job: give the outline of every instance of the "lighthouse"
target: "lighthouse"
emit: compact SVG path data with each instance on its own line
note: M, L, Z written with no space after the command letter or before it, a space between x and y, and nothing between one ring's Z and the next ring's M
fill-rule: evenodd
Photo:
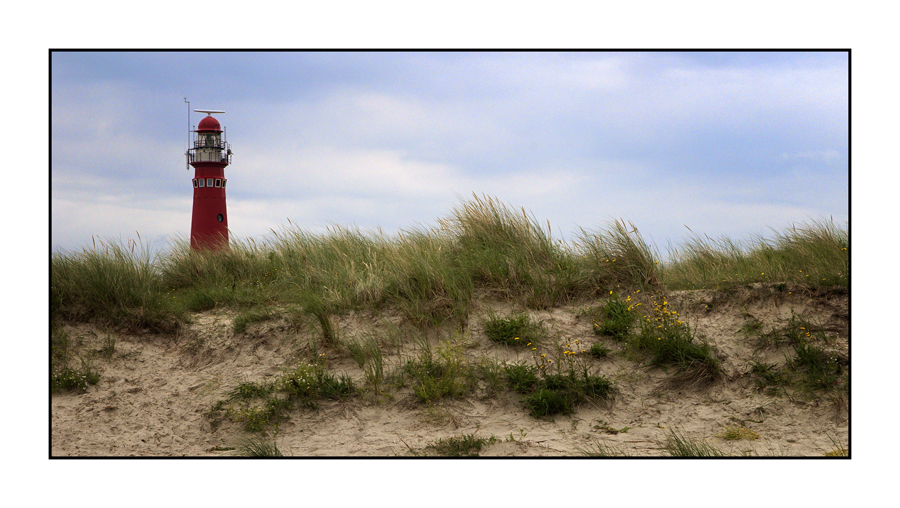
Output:
M214 113L219 114L225 111L196 109L193 111L208 114L199 123L193 133L193 146L186 151L187 163L194 168L193 187L193 201L191 231L191 249L219 249L228 247L228 224L226 204L226 179L224 173L225 167L231 163L232 153L229 145L224 138L224 133L218 120L211 115Z

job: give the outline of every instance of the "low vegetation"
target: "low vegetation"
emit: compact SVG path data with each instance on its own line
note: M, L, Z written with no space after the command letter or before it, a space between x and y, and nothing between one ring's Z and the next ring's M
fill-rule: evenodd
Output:
M274 439L270 440L262 436L252 435L240 439L235 446L229 448L234 448L233 455L240 457L270 458L279 457L283 457L282 453L279 449Z
M52 327L50 346L51 360L50 388L52 393L71 391L85 392L89 385L96 385L100 379L100 375L92 363L93 353L80 351L80 345L73 342L68 333L59 327ZM101 352L106 356L111 355L114 350L114 340L109 335Z
M473 434L466 434L458 436L439 439L425 447L422 452L412 451L414 455L430 455L446 457L477 457L485 447L500 441L495 435L487 438L478 437Z
M670 429L666 437L663 445L663 449L669 456L676 457L720 457L727 456L725 452L701 439L697 439L685 436L679 431L675 429Z
M528 314L521 314L504 318L500 317L495 314L491 313L488 318L484 326L484 331L487 338L497 343L520 348L524 348L529 347L534 344L538 344L545 333L540 323L533 323Z
M759 361L755 361L750 364L750 371L755 377L756 386L765 393L776 395L790 388L801 394L809 395L818 392L849 392L849 358L846 353L836 350L833 345L836 341L836 337L828 335L823 326L803 315L793 313L785 325L766 331L757 326L744 326L745 334L755 338L760 348L773 348L783 352L785 360L781 365Z

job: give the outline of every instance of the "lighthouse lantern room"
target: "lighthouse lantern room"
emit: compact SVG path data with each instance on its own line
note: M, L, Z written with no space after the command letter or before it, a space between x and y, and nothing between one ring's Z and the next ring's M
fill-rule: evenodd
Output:
M228 247L228 226L225 189L227 181L224 174L225 167L231 163L232 151L218 120L211 115L225 111L196 109L193 111L208 114L199 123L193 133L193 146L188 149L186 155L188 164L193 167L195 171L192 183L194 189L191 231L191 249L219 249Z

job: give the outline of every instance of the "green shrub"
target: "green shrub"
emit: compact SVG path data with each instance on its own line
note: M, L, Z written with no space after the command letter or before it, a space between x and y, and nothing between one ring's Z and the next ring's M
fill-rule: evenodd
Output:
M266 398L272 393L275 387L270 383L263 383L243 382L227 393L227 401L246 400L250 400L258 398Z
M537 385L539 381L537 373L538 368L532 365L520 364L513 364L504 366L504 370L509 387L513 390L522 393L528 393Z
M544 388L536 391L524 399L524 404L530 415L534 417L540 417L549 416L555 414L571 414L574 410L574 404L562 393L556 390Z
M483 438L477 437L473 434L467 434L462 436L442 438L427 446L426 450L434 455L450 457L477 457L483 448L498 441L497 437Z
M339 378L328 372L323 372L319 383L320 387L319 390L321 395L326 398L332 399L343 400L356 393L358 390L352 379L347 374L341 374Z
M633 306L628 301L624 302L611 293L606 304L601 311L602 319L599 323L595 323L594 330L595 334L611 336L617 340L624 341L629 337L631 329L637 318L636 313L632 312Z
M487 337L491 340L498 343L522 348L531 346L538 343L543 333L543 329L540 324L532 322L530 318L527 314L522 314L506 318L501 318L491 313L484 325L484 330Z
M95 385L99 382L100 376L98 372L91 363L90 356L78 358L80 365L77 369L70 365L76 357L76 346L62 328L54 327L51 331L51 364L50 383L51 393L56 393L75 390L86 391L88 386Z
M812 389L830 389L835 387L844 371L841 359L836 355L828 353L818 346L813 344L803 342L793 346L796 357L788 363L790 367L803 372L806 386Z
M631 343L637 350L648 352L650 356L649 364L656 367L675 366L680 370L686 380L705 383L721 378L721 366L711 346L705 342L697 342L688 325L680 320L679 313L668 308L667 298L661 298L662 302L654 301L653 316L646 316L641 321L641 332Z
M779 388L790 384L790 377L782 371L778 370L775 364L769 364L759 361L751 361L751 373L756 376L755 383L758 389L762 390L765 389L767 393L775 395Z
M593 357L598 358L603 358L607 357L611 350L605 347L601 344L596 343L592 344L589 350L589 354Z
M55 393L65 391L77 390L86 391L89 385L96 385L99 381L99 373L94 369L88 365L83 364L81 369L74 369L66 367L51 375L51 391Z
M462 396L475 386L476 367L467 361L460 346L444 340L439 346L436 353L429 347L423 347L417 358L407 360L402 371L405 376L410 379L415 395L422 401L428 403L444 397L458 397Z

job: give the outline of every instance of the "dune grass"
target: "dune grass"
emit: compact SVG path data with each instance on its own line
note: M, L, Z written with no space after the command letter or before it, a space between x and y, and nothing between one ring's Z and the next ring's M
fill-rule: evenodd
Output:
M235 447L234 456L243 457L260 457L265 458L282 457L283 453L278 449L277 444L273 438L270 442L265 436L253 435L238 440Z
M661 271L662 283L669 289L717 288L729 284L744 284L754 282L792 282L814 286L838 286L849 287L849 229L840 227L831 220L820 219L795 225L783 232L775 232L773 238L753 237L748 241L740 242L727 238L713 239L696 235L679 248L674 249L675 261L665 265Z
M616 220L595 231L582 230L570 245L553 239L550 229L522 210L516 211L491 198L475 196L454 209L433 228L419 227L391 236L380 232L333 226L324 234L311 234L291 223L262 240L232 238L229 250L193 252L186 238L177 239L164 251L155 254L136 242L102 241L78 252L57 251L51 254L50 310L52 318L73 321L95 321L125 331L175 332L192 312L223 308L257 312L276 306L297 306L320 321L325 338L339 340L326 318L353 309L396 308L410 324L423 328L467 322L476 295L504 299L530 309L544 309L602 296L617 287L667 289L715 287L723 283L738 284L763 281L802 283L815 286L847 285L849 281L848 232L828 220L799 225L770 239L756 238L746 243L696 238L674 250L674 261L663 262L630 222Z
M478 437L473 434L462 435L444 438L439 439L426 446L423 452L412 451L414 455L433 455L445 457L478 457L482 449L500 441L498 438L493 435L487 438Z
M722 457L726 456L725 452L718 448L702 440L697 439L685 436L678 430L674 429L670 429L662 448L667 455L674 457Z

